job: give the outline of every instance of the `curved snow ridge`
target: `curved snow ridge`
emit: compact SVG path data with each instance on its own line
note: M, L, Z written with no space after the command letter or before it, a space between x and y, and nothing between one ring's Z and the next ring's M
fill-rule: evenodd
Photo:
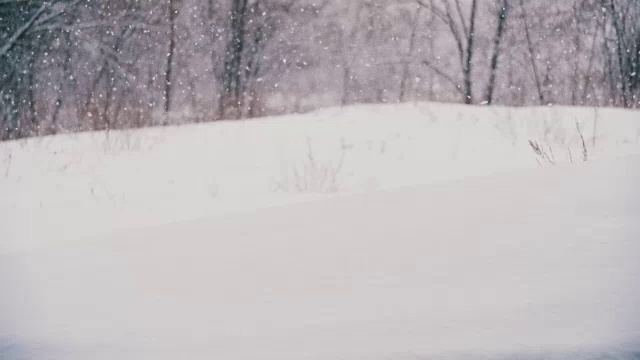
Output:
M57 245L61 242L75 241L117 230L153 226L217 215L250 211L256 208L299 201L301 197L374 191L507 172L583 162L586 148L586 161L604 160L640 153L640 112L631 110L551 107L514 109L425 103L421 104L367 105L322 110L314 113L243 121L231 121L175 127L63 135L0 143L0 222L0 254ZM538 154L531 145L539 146Z

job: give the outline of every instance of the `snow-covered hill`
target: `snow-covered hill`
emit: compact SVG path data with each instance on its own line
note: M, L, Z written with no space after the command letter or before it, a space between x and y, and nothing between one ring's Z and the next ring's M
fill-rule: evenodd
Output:
M263 121L232 122L121 133L72 135L0 144L6 162L0 182L2 221L0 232L0 359L246 359L603 358L634 359L640 350L640 194L639 117L637 111L601 110L586 109L523 109L477 108L427 104L398 106L366 106ZM555 166L534 153L528 141L542 145ZM589 162L580 160L584 148L575 122L581 127Z
M0 143L0 213L4 222L0 228L0 253L19 251L134 227L142 227L305 200L322 194L364 192L459 178L551 166L549 159L558 164L583 162L583 137L589 161L640 153L640 112L614 109L469 107L445 104L371 105L321 111L310 114L246 121L212 123L174 128L158 128L119 132L75 134ZM528 141L539 145L545 154L536 155Z

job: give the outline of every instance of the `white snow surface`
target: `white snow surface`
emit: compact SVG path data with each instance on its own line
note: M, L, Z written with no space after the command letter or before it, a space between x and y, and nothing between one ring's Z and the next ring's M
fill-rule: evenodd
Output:
M515 109L426 103L399 105L367 105L323 110L314 113L255 120L219 122L190 126L66 135L0 143L0 222L0 253L29 250L64 242L83 241L87 236L223 214L236 213L274 205L305 201L330 194L364 192L550 166L547 160L537 157L529 145L530 140L538 142L557 164L582 162L582 142L575 124L580 126L588 151L588 160L602 160L640 153L640 112L610 109L544 107Z
M280 118L121 132L67 135L0 144L4 173L0 175L0 359L285 359L638 358L640 351L640 172L640 114L634 111L557 108L510 109L419 104L355 107ZM537 157L528 145L531 139L551 149L556 167ZM589 162L583 162L578 122L585 139Z

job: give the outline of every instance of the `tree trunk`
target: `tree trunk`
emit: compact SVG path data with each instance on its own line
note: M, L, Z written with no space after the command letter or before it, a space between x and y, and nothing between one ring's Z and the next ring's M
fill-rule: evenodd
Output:
M403 65L403 72L402 72L399 97L399 102L405 102L407 93L407 85L409 74L409 69L411 62L411 58L414 52L416 43L417 31L419 27L419 24L422 7L418 6L413 25L412 32L410 38L409 47L407 56Z
M490 105L493 103L493 99L495 86L495 81L497 74L498 63L500 52L500 48L504 33L508 12L509 12L507 0L502 0L499 15L497 28L493 43L493 51L490 64L490 75L486 93L486 104Z
M608 8L616 36L616 43L617 59L619 68L622 96L623 105L625 108L629 106L629 98L628 83L625 74L625 57L628 54L625 54L626 44L622 27L616 11L615 5L613 0L609 0L608 4L603 0L603 7Z
M545 105L545 99L542 84L540 79L539 72L537 64L535 57L536 52L531 38L530 29L528 21L528 17L526 11L523 1L524 0L520 0L520 4L522 12L522 17L524 25L530 61L531 61L535 83L539 101L541 105Z
M342 106L344 106L348 104L349 100L349 93L350 85L351 73L350 68L346 61L344 61L342 66L343 68L343 79L342 83L343 87L341 102Z
M168 0L168 9L169 31L169 46L167 54L165 75L164 92L164 111L166 115L171 110L172 94L173 88L172 83L173 69L174 55L176 43L175 38L176 34L175 27L175 21L177 14L177 10L174 5L174 0Z
M66 90L64 85L71 80L72 76L70 63L72 54L70 49L71 43L69 32L65 32L64 35L64 58L62 66L63 74L63 81L60 82L56 96L56 100L55 105L51 119L51 133L56 134L58 130L58 120L59 114L63 105L64 98L65 94L62 93ZM66 96L71 96L71 94L66 94Z
M465 104L470 104L473 102L472 85L472 61L474 49L475 30L475 26L477 11L477 0L472 0L470 18L470 24L467 36L467 41L464 58L463 68L464 90L464 100Z
M225 55L223 79L223 86L222 113L226 115L228 114L235 118L239 118L242 99L241 97L242 81L242 71L243 53L245 45L245 27L247 7L247 0L233 0L231 16L231 37L227 45L227 49ZM232 110L230 115L228 110Z

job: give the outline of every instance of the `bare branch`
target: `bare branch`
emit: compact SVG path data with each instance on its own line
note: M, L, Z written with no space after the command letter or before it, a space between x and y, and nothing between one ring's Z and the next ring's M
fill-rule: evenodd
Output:
M19 39L33 27L35 22L40 18L49 7L49 3L43 3L40 7L28 21L19 28L16 31L7 41L7 43L0 48L0 57L6 55L15 45Z
M464 33L468 35L470 34L469 29L466 22L464 17L464 13L461 7L460 0L454 0L456 8Z
M453 85L457 92L458 92L463 95L464 95L464 93L461 88L458 82L456 82L453 78L453 77L439 69L439 68L427 60L423 60L423 64L430 68L432 70L437 74L439 75Z

